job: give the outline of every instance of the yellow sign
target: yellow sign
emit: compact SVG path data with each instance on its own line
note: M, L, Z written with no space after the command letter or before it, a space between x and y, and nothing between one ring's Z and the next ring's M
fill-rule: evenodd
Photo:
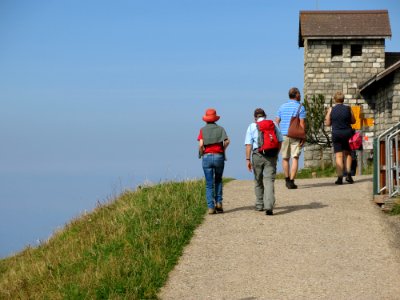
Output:
M355 123L351 125L353 129L358 130L359 130L363 127L369 127L374 126L374 119L372 118L363 118L361 112L361 106L357 105L353 106L351 106L351 109L356 120L356 122Z
M362 129L361 128L362 123L361 114L361 107L359 106L351 106L351 109L353 113L356 120L356 122L355 123L351 125L353 129L358 130Z
M365 118L367 119L363 119L363 126L370 127L374 125L374 119L372 118Z

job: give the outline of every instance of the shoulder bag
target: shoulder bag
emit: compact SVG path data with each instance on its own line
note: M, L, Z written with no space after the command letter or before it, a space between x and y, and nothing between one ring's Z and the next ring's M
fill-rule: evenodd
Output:
M296 114L296 116L292 117L290 123L287 136L292 138L301 139L305 139L306 137L305 129L300 125L300 119L299 115L302 104L300 104Z

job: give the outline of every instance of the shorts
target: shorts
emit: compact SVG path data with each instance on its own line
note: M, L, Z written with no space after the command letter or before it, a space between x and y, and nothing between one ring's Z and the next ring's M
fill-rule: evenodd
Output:
M293 158L297 158L299 157L301 153L302 147L300 144L301 140L299 139L291 138L287 136L284 136L283 139L281 150L281 154L283 159L287 159L291 157Z
M334 135L333 133L332 138L332 140L334 152L335 153L344 151L351 152L349 141L350 137L341 135Z

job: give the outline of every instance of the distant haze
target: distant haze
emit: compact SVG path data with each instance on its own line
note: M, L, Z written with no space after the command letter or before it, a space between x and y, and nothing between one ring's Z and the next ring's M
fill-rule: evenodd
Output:
M224 176L251 180L253 175L246 170L243 144L245 132L255 108L263 106L269 118L274 119L278 106L287 100L288 89L293 86L303 89L303 49L298 47L299 10L324 10L371 9L389 9L393 38L386 43L386 51L400 51L400 6L398 1L381 0L377 1L354 0L320 1L238 1L234 0L174 1L51 1L3 0L0 4L0 99L2 106L0 113L0 257L47 238L58 228L85 210L91 210L98 201L104 201L125 188L133 188L146 180L154 182L202 178L203 172L197 154L197 134L204 123L201 118L207 108L214 107L221 118L218 123L225 128L231 140Z

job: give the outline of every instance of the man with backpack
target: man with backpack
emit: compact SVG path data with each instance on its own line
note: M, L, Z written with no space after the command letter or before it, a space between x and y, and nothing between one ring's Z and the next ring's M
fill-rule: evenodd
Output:
M255 208L258 211L266 210L266 215L273 215L273 208L275 203L274 184L276 173L276 168L278 156L283 138L279 129L272 120L267 120L266 115L263 109L257 108L254 113L255 122L249 125L247 130L245 139L246 153L246 159L247 167L250 172L253 171L255 180L255 193L256 197Z

